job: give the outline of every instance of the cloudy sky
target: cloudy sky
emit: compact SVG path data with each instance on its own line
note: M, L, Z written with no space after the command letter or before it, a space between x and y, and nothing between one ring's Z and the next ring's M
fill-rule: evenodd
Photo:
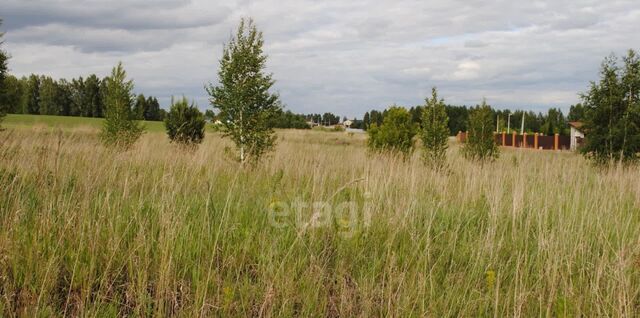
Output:
M611 53L622 55L629 48L640 49L640 0L574 0L537 1L513 0L486 1L474 0L347 0L327 1L311 0L219 1L193 0L71 1L3 0L0 6L0 18L4 19L5 48L13 56L9 63L12 73L19 76L35 73L67 78L95 73L104 77L118 61L122 61L138 92L159 97L165 107L172 95L184 95L197 101L202 110L208 106L204 85L215 80L223 43L228 40L241 17L252 17L264 34L269 69L277 80L276 89L289 110L306 113L330 111L342 115L361 117L363 112L372 108L381 109L393 103L408 106L421 104L432 86L437 86L448 104L477 104L484 96L494 107L543 111L551 107L568 108L597 76L599 66L603 58Z

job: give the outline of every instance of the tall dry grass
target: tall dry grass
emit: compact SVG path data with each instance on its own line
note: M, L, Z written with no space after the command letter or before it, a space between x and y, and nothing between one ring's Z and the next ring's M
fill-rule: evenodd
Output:
M120 154L101 147L95 131L57 131L41 128L0 132L0 312L5 316L310 316L494 316L637 316L640 311L640 171L636 168L594 169L579 156L566 152L513 151L505 148L498 161L481 165L464 160L453 143L448 156L449 172L434 172L424 167L416 153L411 160L366 154L364 135L307 131L280 131L276 153L260 166L241 168L224 153L227 142L210 133L197 152L181 152L160 133L147 133L132 150ZM308 206L288 215L273 206L290 206L300 203L322 202L337 214L326 222L313 223L314 210ZM335 208L347 202L358 209L355 220Z

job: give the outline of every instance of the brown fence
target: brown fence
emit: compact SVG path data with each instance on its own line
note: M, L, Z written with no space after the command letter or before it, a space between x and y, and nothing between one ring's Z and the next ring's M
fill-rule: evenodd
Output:
M514 133L510 134L502 133L494 133L494 139L496 143L501 146L549 150L566 150L570 149L570 136L561 136L557 134L553 136L548 136L536 133L534 134L518 134ZM468 132L459 132L456 138L459 142L466 143Z

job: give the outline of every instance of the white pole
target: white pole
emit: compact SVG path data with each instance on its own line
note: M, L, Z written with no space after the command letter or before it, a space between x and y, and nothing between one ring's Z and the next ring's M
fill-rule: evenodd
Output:
M509 113L508 118L508 124L507 133L510 133L510 118L512 115L513 114Z
M499 131L499 117L497 114L496 123L496 133L500 132Z
M525 116L525 112L523 112L523 114L521 126L521 134L525 133L524 132L524 128Z

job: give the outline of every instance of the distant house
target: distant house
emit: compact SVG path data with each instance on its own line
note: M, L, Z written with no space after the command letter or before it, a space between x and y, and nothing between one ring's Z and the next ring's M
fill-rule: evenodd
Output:
M577 150L578 148L582 143L584 139L584 133L582 129L584 123L580 122L569 122L570 128L570 149L573 151Z
M346 120L342 123L346 128L350 128L353 123L353 121L351 120Z

